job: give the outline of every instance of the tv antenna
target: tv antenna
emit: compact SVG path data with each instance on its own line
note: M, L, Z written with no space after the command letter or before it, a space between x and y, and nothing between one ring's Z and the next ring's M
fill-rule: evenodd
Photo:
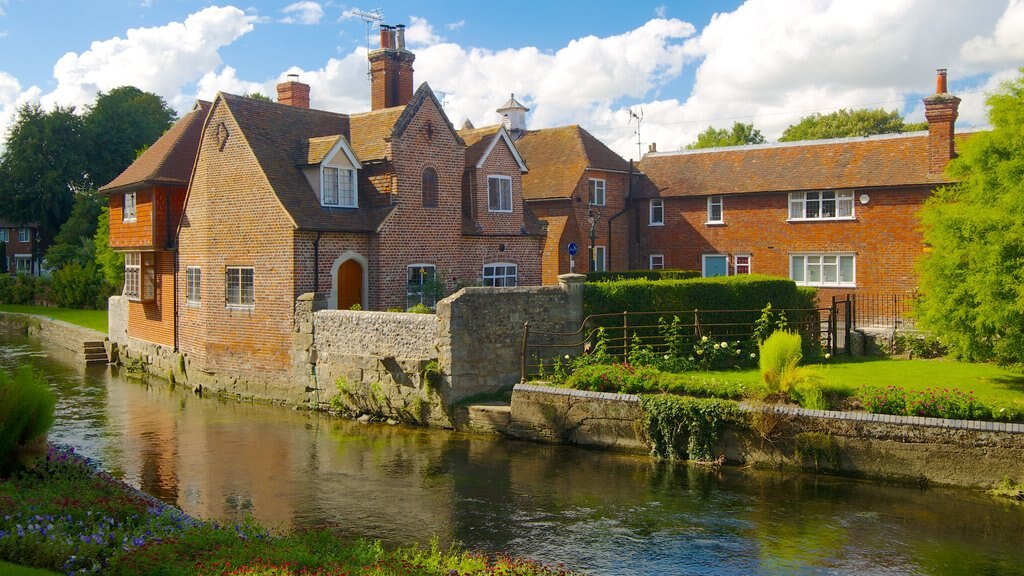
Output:
M350 14L357 16L366 23L366 43L368 54L370 50L371 30L373 26L382 24L385 20L383 12L381 8L377 8L366 11L358 9L351 9ZM371 72L369 60L367 66L368 66L367 77L371 78Z
M628 107L624 110L629 114L630 118L629 123L636 122L636 126L635 133L637 137L638 154L638 158L642 158L641 135L641 126L644 115L642 107L638 108L639 112L638 112L631 107Z

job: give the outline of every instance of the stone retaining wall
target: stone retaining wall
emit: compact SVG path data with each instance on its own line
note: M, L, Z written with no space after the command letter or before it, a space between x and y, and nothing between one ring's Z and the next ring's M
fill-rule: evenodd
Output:
M751 416L749 429L727 429L714 450L732 463L777 468L796 468L917 483L989 488L1007 478L1024 481L1024 424L966 421L884 415L853 412L818 411L792 407L740 405ZM510 426L503 432L518 438L548 442L562 442L637 453L649 452L641 427L642 417L637 396L578 391L520 383L513 391ZM835 461L826 453L834 449Z
M22 330L28 335L75 353L79 361L84 361L84 342L103 342L107 340L107 335L97 331L61 321L36 315L0 312L0 322L17 330Z

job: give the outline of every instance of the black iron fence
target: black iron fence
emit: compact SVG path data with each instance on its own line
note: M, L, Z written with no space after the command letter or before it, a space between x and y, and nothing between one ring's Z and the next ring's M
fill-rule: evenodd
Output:
M628 358L633 347L639 345L650 347L655 354L664 354L672 347L672 338L685 338L697 343L705 336L716 341L751 341L755 333L756 322L762 316L762 310L695 310L684 311L629 312L589 315L575 332L548 332L532 330L528 322L524 324L521 352L521 377L525 381L543 372L545 366L565 355L575 356L591 351L600 337L607 353L621 360ZM825 308L774 310L776 320L780 313L784 314L789 327L798 331L807 338L815 338L825 351L834 354L841 352L849 353L849 333L853 326L851 298L833 298L830 306Z
M913 314L917 298L917 294L913 292L904 293L861 293L851 294L846 297L852 301L852 313L854 328L905 329L915 329L915 320Z

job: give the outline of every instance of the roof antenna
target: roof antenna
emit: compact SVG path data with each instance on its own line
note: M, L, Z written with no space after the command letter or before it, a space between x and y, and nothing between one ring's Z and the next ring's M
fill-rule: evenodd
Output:
M366 23L367 51L370 51L371 28L375 23L379 25L384 22L384 16L381 8L377 8L367 11L356 9L352 9L350 13L358 17ZM368 60L367 78L371 78L371 70L369 61Z
M637 137L638 154L638 158L642 158L641 137L641 126L644 115L642 107L639 108L639 113L635 111L632 107L628 107L624 110L629 114L630 118L629 123L636 121L636 126L635 133Z

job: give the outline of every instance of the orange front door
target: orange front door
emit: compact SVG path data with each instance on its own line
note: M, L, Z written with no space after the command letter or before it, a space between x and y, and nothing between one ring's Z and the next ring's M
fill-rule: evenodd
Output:
M349 309L356 304L362 305L363 299L362 289L363 283L363 268L357 260L351 259L342 263L338 270L337 282L338 290L338 300L337 305L338 309Z

